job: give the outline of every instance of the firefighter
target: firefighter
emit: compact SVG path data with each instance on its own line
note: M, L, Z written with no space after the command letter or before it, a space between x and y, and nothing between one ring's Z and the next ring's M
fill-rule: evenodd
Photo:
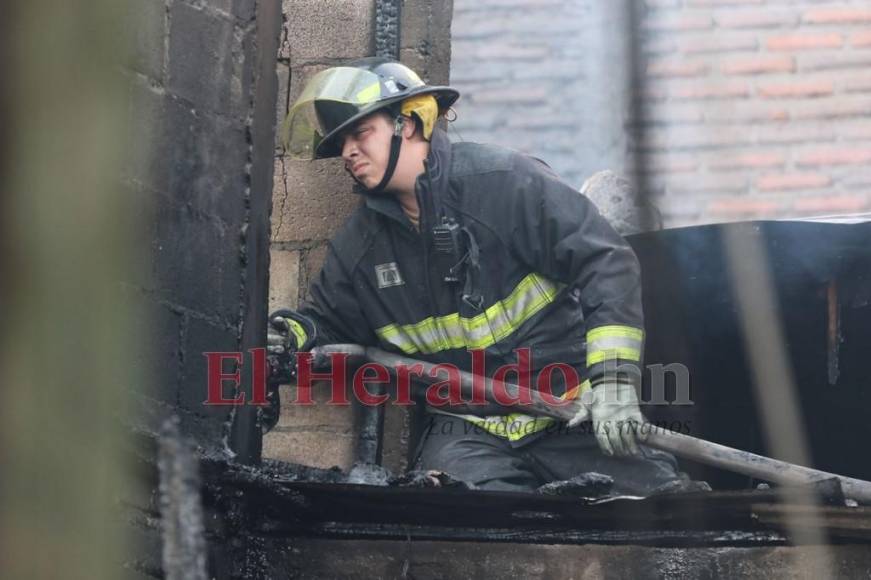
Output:
M487 375L524 357L530 389L545 386L553 397L583 397L586 413L567 425L551 419L524 415L516 405L428 405L429 422L417 454L416 468L441 470L484 489L520 491L591 471L613 476L615 491L644 495L680 480L673 457L643 445L642 418L636 394L641 380L643 329L639 264L631 248L608 224L589 200L563 182L541 161L500 146L451 141L437 123L459 96L454 88L425 84L414 71L395 61L374 57L327 69L312 78L290 111L282 128L286 152L294 158L318 159L341 157L364 202L330 242L324 266L311 288L311 300L298 311L282 310L271 315L269 342L273 365L292 367L292 354L321 344L358 343L472 371L472 350L483 351Z

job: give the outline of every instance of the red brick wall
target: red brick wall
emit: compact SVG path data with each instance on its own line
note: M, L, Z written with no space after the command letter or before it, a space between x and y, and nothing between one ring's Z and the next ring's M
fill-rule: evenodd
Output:
M642 102L646 109L640 124L644 129L640 146L647 154L648 180L670 225L740 219L803 216L871 210L871 2L724 0L645 0L646 12L641 22L640 42L645 85Z
M621 96L625 96L628 83L617 74L603 75L604 60L626 61L616 47L602 46L615 39L609 30L620 29L610 17L611 0L454 0L452 31L451 81L462 93L455 109L459 118L450 126L457 129L456 138L507 145L545 160L570 184L579 189L587 177L596 171L610 167L619 172L625 172L627 165L628 136L625 132L628 106L620 106ZM611 66L609 73L621 73ZM608 111L602 111L602 105L607 103Z
M661 208L668 226L747 219L793 217L871 211L871 0L636 0L640 5L639 29L634 39L641 53L642 90L637 97L643 111L624 125L631 136L628 150L644 153L646 190ZM520 7L539 5L536 0L501 3L490 0L494 23L512 23L498 12L515 13ZM454 27L462 32L464 48L477 41L464 22L470 12L455 10ZM488 56L478 50L473 64L509 67L510 54ZM542 40L529 30L515 48L535 46ZM455 50L453 72L467 67L462 52ZM527 148L521 134L509 141L517 148ZM479 34L477 43L495 42L492 35ZM473 97L478 86L468 84L462 88ZM529 59L517 59L516 67L529 67ZM559 22L557 6L549 6L553 19ZM487 115L466 110L480 122ZM586 146L580 130L576 147ZM627 34L626 29L614 29L613 34Z

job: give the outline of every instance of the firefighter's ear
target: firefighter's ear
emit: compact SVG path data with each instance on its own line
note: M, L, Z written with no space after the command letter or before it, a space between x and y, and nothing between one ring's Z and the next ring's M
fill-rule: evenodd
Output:
M421 124L414 114L411 115L403 115L404 119L403 127L402 132L405 139L411 140L416 133L420 134L419 128Z

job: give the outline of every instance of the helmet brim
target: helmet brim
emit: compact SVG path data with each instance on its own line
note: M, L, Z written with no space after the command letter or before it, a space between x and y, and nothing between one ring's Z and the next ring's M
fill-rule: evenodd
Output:
M450 87L444 86L425 86L410 90L394 98L380 101L352 116L322 138L314 150L314 159L334 158L341 155L341 148L338 142L338 136L347 129L365 117L388 108L416 95L427 94L432 94L436 99L440 113L446 111L460 96L458 91Z

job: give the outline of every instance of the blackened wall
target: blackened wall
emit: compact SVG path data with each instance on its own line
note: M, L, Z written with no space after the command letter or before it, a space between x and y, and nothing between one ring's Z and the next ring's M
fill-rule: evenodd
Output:
M138 402L133 415L140 425L152 431L166 413L179 412L185 429L205 450L220 450L227 440L231 407L206 407L206 351L242 351L262 343L265 325L268 266L268 218L271 195L276 84L274 63L281 19L277 0L130 0L137 48L129 75L131 96L130 125L137 148L125 175L138 198L142 219L151 224L142 243L141 277L126 284L130 299L142 307L140 325L134 330L153 337L150 349L135 356L134 363L152 374L146 385L136 389Z
M129 123L134 150L123 176L135 197L142 230L136 279L126 280L123 289L138 320L129 331L148 338L148 348L130 355L131 375L144 377L130 387L133 402L127 421L141 435L134 451L145 467L136 487L129 490L127 515L138 543L136 557L127 565L134 576L163 577L160 568L159 511L153 457L153 438L166 416L179 415L183 432L207 455L229 457L246 462L259 457L260 437L254 428L254 407L205 406L207 380L205 352L223 351L242 352L263 344L267 311L269 216L271 204L276 93L275 63L281 19L280 0L129 0L131 27L127 35L136 41L135 54L126 73L130 94ZM209 570L209 577L236 577L244 562L231 569ZM250 385L250 363L242 367L242 388ZM223 390L228 398L235 394L230 384Z

